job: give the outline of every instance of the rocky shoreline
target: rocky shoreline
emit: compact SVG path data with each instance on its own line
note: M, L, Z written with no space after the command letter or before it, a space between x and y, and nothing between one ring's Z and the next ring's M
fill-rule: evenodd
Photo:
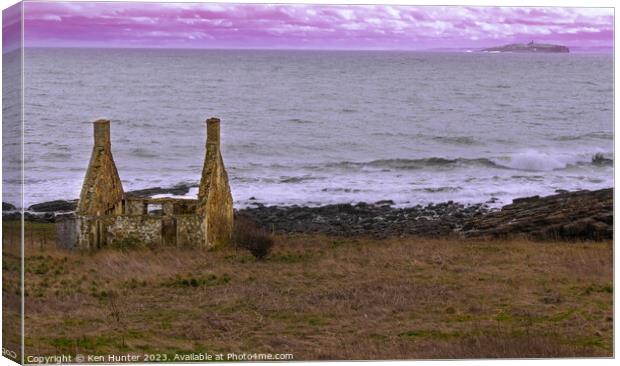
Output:
M513 236L523 236L536 240L604 240L613 239L613 188L591 191L562 192L555 195L543 197L536 196L517 199L500 209L490 209L486 204L464 205L452 202L407 208L392 208L389 202L331 205L313 208L292 206L288 207L271 206L267 207L260 205L238 211L238 215L248 217L268 229L278 233L316 233L340 236L369 235L375 237L385 237L411 235L438 237L457 235L463 237L480 237L503 238Z
M354 205L350 204L336 204L317 207L289 206L264 206L260 204L237 211L237 215L249 218L267 229L276 233L309 233L342 236L369 235L375 237L384 237L410 235L436 236L445 236L461 229L467 222L476 217L482 216L491 210L484 204L467 205L451 202L404 208L394 208L391 201L380 201L372 204L362 202Z
M249 207L234 211L237 216L247 218L275 233L282 234L303 233L339 236L370 236L378 238L411 235L435 237L449 236L480 237L503 237L521 235L536 239L585 240L604 240L613 238L613 188L592 191L561 192L554 195L543 197L536 196L517 199L500 209L493 209L485 204L465 205L451 201L443 203L401 208L393 207L393 201L381 201L373 203L337 204L316 207L296 206L266 206L257 202ZM54 222L57 214L71 214L77 201L52 201L30 206L25 215L26 220L38 222ZM188 187L158 188L127 192L131 195L149 195L165 193L187 193ZM3 210L3 219L19 219L19 212ZM3 208L10 208L8 204L3 204Z

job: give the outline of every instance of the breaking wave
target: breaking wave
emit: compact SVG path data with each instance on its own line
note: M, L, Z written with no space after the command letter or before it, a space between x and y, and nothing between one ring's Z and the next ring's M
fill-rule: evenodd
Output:
M530 152L519 153L509 157L501 158L495 161L496 164L505 168L523 171L549 171L563 169L568 166L568 162L561 158L547 154L534 151L528 151Z
M527 171L552 171L565 169L577 165L592 165L596 166L613 165L613 159L602 153L597 153L591 156L586 154L580 155L555 155L534 151L529 151L521 153L515 154L511 156L498 159L493 161L499 166L514 170Z
M549 171L565 169L571 166L578 165L590 165L601 166L613 164L613 159L607 155L598 153L592 156L585 155L582 157L558 155L556 156L550 154L533 151L518 153L508 156L493 158L459 158L451 159L439 157L434 157L418 159L383 159L364 162L357 162L345 161L326 164L327 168L354 169L362 169L366 168L398 170L433 169L469 167L482 167L523 171Z
M327 164L328 167L335 168L362 168L366 167L373 168L386 168L403 170L416 169L422 169L430 167L434 167L438 168L445 167L452 167L460 165L474 165L493 166L497 164L486 158L474 159L466 159L464 158L450 159L438 157L430 157L432 158L412 159L383 159L366 162L354 162L346 161Z

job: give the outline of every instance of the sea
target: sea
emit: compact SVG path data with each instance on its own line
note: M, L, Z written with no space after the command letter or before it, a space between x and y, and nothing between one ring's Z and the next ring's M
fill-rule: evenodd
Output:
M391 200L399 207L442 202L485 203L498 208L518 197L552 194L560 190L595 189L613 187L613 58L611 54L570 54L446 53L363 51L200 50L158 49L30 49L25 50L24 72L25 94L24 136L25 206L49 200L78 198L93 144L91 122L102 117L111 120L112 150L125 190L198 184L205 155L206 119L213 116L221 118L222 150L236 208L258 202L268 205L317 205ZM197 189L192 188L186 198L196 197Z

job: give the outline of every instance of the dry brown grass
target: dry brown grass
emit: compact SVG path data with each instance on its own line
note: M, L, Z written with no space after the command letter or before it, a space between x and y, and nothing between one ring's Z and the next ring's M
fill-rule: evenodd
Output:
M503 241L468 241L410 238L377 240L361 238L346 239L315 236L278 237L271 256L259 262L246 251L224 249L207 252L169 248L123 252L108 250L88 254L72 253L32 244L27 253L26 284L26 354L153 352L246 352L293 353L296 360L337 359L381 359L612 356L612 243L536 243L523 240Z

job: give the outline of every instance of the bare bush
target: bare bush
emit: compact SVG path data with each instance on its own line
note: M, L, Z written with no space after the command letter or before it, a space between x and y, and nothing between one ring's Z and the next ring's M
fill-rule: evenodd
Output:
M236 248L246 249L251 252L252 255L259 260L263 259L268 255L274 244L274 239L268 231L260 227L253 221L245 217L240 216L235 219L232 241Z

